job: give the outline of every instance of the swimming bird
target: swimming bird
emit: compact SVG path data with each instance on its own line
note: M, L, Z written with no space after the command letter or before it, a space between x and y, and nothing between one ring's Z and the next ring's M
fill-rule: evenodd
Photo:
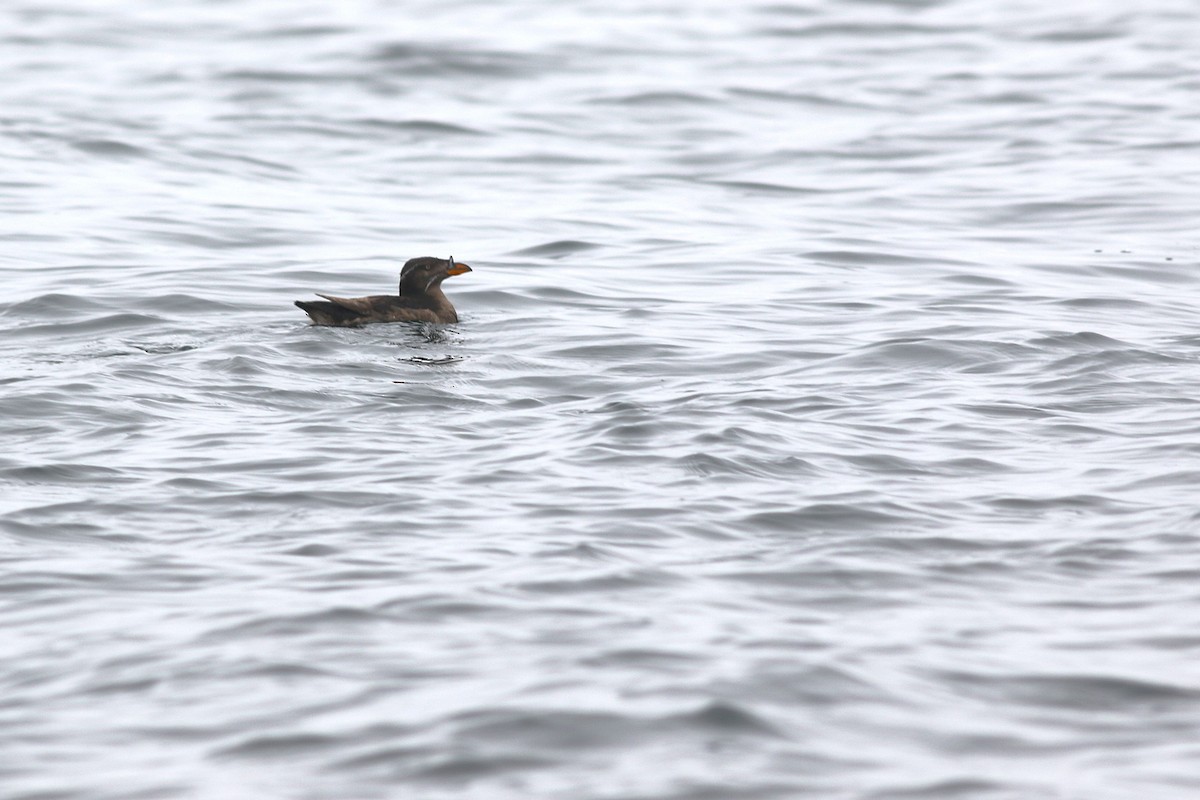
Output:
M440 323L455 323L459 319L454 307L442 292L441 284L446 278L473 271L467 264L455 262L452 258L419 257L408 260L403 266L397 295L381 295L353 298L344 298L316 293L326 301L295 301L295 305L305 311L315 325L354 327L369 323L410 321Z

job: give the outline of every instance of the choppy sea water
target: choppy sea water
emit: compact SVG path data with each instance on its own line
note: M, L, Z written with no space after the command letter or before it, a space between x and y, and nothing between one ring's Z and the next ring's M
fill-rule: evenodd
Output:
M0 794L7 798L570 798L574 800L1188 798L1200 794L1200 507L1200 289L1198 9L1189 1L814 0L800 3L651 2L38 2L15 0L0 11L0 278ZM309 327L293 299L388 292L403 260L449 254L476 270L446 283L462 319L454 326Z

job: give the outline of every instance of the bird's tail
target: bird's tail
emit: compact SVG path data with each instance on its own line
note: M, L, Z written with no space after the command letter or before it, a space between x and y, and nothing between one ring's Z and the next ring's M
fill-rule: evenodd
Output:
M327 301L298 301L293 303L308 314L314 325L322 325L343 326L354 323L350 322L355 315L347 309Z

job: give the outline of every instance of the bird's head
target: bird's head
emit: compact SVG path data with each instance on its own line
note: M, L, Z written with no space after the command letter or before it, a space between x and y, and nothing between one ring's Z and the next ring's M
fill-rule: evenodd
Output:
M400 274L400 296L413 295L426 293L449 277L473 271L468 265L454 261L452 257L448 259L432 257L419 257L411 259L405 263Z

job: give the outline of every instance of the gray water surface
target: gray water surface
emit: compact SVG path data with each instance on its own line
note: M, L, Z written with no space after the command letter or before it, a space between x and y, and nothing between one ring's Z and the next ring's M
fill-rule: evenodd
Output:
M1200 107L1199 10L1190 0L684 2L417 2L13 0L0 18L0 730L0 795L6 800L184 798L576 800L1186 798L1200 797L1200 465ZM293 299L389 292L405 258L452 255L476 270L445 285L462 318L455 326L310 327Z

